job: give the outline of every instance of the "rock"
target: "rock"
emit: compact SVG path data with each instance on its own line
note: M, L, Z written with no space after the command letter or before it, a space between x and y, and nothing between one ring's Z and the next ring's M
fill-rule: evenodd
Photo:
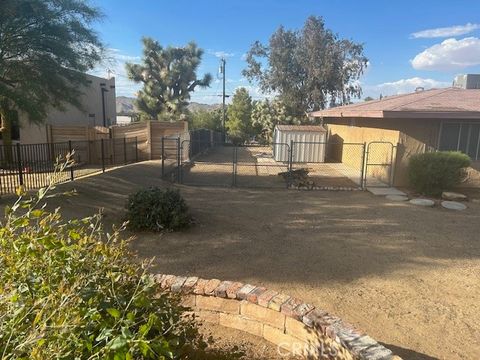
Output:
M443 192L442 195L442 199L452 201L465 201L467 200L467 196L464 195L459 193L451 192Z
M454 201L442 201L441 203L442 207L447 208L445 209L455 210L459 211L467 209L467 206L462 203Z
M387 199L391 201L401 202L409 200L407 196L399 195L387 195L386 198Z
M433 200L420 198L416 198L409 201L410 203L416 205L429 207L433 207L435 203Z

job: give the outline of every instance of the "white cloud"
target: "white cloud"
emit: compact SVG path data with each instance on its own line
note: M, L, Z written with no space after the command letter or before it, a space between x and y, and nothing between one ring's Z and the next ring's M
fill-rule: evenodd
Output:
M436 80L427 78L413 77L414 78L401 79L396 81L383 83L374 85L367 85L363 86L364 97L371 96L369 97L378 98L381 94L384 96L401 94L413 92L418 87L422 87L425 89L446 87L451 85L451 83Z
M449 37L458 36L462 35L467 34L475 30L480 29L480 24L468 23L464 25L459 25L447 27L443 27L423 30L411 34L411 38L432 38Z
M468 37L460 40L457 40L453 38L447 39L440 43L430 47L415 56L411 61L413 68L420 70L432 70L449 71L461 69L472 66L480 65L480 39L475 37Z
M211 55L213 55L218 58L227 58L234 57L235 55L235 53L231 53L224 51L217 51L209 49L207 52Z

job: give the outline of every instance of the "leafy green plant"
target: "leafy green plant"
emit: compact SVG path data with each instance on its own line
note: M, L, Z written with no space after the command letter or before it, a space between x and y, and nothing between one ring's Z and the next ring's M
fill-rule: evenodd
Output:
M437 152L417 154L410 158L408 172L411 185L420 193L432 196L439 196L443 191L448 190L460 184L466 174L465 169L469 166L471 162L469 157L463 153L443 151L444 152Z
M173 231L182 229L188 227L192 221L185 201L178 190L174 189L161 189L157 187L153 187L140 190L130 196L126 206L127 210L126 219L128 222L128 228L132 230L163 231Z
M70 220L63 220L59 209L50 212L44 204L51 186L29 199L22 196L11 206L6 208L5 217L0 226L0 359L106 359L111 360L146 359L224 359L239 358L241 354L234 351L210 350L198 331L194 320L181 305L180 298L161 291L147 271L150 262L137 263L127 249L127 242L122 240L118 228L110 234L103 232L99 216Z

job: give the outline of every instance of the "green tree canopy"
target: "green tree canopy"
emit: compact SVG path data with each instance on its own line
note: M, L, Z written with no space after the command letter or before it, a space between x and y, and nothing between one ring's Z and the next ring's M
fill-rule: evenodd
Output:
M257 130L263 143L271 143L275 126L278 124L293 124L300 123L295 118L289 115L285 106L279 99L275 99L272 101L266 99L262 101L256 101L253 106L251 119L253 128Z
M271 36L268 44L264 45L258 41L253 44L247 55L247 67L242 73L252 82L257 82L264 93L276 93L288 110L291 115L305 119L306 112L322 109L329 105L349 103L351 97L360 97L361 89L357 81L362 74L367 65L367 60L363 53L363 46L350 40L341 39L330 30L326 28L322 18L311 16L306 21L302 30L287 30L282 26Z
M10 143L10 134L11 124L18 119L18 112L24 112L32 122L40 123L45 120L49 108L53 107L62 110L65 103L70 103L80 108L81 85L86 85L85 72L93 68L101 59L103 48L97 34L91 29L91 25L102 17L100 11L81 0L1 0L0 5L0 107L1 127L4 143Z
M129 78L138 83L143 83L143 89L138 92L136 104L142 114L151 119L158 119L163 116L176 116L185 113L190 97L190 93L194 91L197 86L205 88L210 85L212 78L211 74L207 74L201 79L197 79L197 70L200 64L203 52L193 41L184 47L170 47L164 48L156 41L150 38L143 38L143 60L142 64L127 63L126 67Z
M210 110L206 110L200 109L191 113L188 117L189 119L189 129L207 129L220 132L223 131L222 122L222 109L218 109Z
M252 108L252 100L246 88L241 87L237 89L233 97L232 102L228 107L226 125L230 139L236 143L242 143L249 139L254 133L251 122Z

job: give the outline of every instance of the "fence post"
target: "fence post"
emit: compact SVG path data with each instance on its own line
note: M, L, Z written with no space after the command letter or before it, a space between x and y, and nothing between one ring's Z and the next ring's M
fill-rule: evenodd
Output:
M361 188L364 190L366 186L366 171L367 163L366 165L367 157L367 144L368 143L364 142L363 147L363 151L362 162L361 167L362 165L361 172Z
M135 162L138 162L138 138L136 135L135 140Z
M70 180L73 181L74 179L74 170L73 163L74 162L71 162L69 166L70 168ZM68 141L69 153L72 161L73 161L73 159L72 154L73 156L72 149L72 141L70 140Z
M19 176L19 184L22 186L24 184L23 177L23 173L21 155L21 147L20 143L17 143L16 145L17 157L18 166Z
M104 144L104 140L102 137L101 142L101 152L102 168L102 172L105 172L105 163Z
M292 165L293 163L293 154L294 144L294 140L291 140L290 144L289 161L289 171L292 171L293 167Z
M237 167L237 150L238 150L237 146L234 146L233 151L233 167L232 171L233 173L232 186L236 186Z
M161 143L161 148L162 154L161 156L162 160L161 165L161 169L162 179L164 179L165 175L165 151L164 136L162 136Z
M124 164L127 164L127 157L126 142L126 137L123 138L124 152Z
M177 175L178 183L182 183L182 179L181 178L182 174L181 165L181 148L180 137L178 137L177 140Z

